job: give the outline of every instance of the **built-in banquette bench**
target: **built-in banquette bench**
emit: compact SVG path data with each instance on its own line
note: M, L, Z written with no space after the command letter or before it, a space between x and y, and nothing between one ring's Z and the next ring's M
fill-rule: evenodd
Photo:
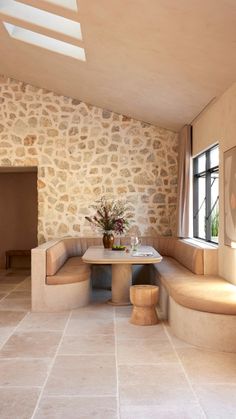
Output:
M181 240L170 237L151 238L142 238L142 244L150 245L157 249L163 257L162 262L151 266L151 282L159 286L160 290L159 308L162 318L167 320L173 333L182 340L197 346L218 350L236 352L236 286L218 276L218 251L216 247L192 243L187 240ZM127 239L121 239L122 244L127 243Z
M102 245L102 240L99 238L70 238L72 237L50 241L41 245L36 248L32 249L32 261L31 265L32 277L32 311L62 311L84 306L88 304L90 299L90 277L91 269L90 265L84 263L81 258L89 246L96 245Z
M168 319L171 329L176 336L188 342L198 346L219 350L236 352L236 287L218 276L218 265L217 248L205 248L187 241L169 237L142 237L142 244L150 245L157 249L163 257L162 262L151 266L147 277L143 278L144 283L148 281L160 286L160 308L163 318ZM90 295L90 266L83 263L81 257L89 246L102 244L100 238L66 238L46 243L32 250L32 311L57 311L70 309L86 305L89 301ZM120 238L121 244L128 244L130 239L126 238Z

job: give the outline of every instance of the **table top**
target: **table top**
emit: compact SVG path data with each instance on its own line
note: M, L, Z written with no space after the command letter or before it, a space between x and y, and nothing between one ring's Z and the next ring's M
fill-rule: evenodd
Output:
M160 254L151 246L140 246L137 252L132 252L130 250L128 254L126 251L117 251L109 249L105 249L101 246L90 246L85 253L82 258L84 262L94 264L148 264L157 263L161 262L162 258Z

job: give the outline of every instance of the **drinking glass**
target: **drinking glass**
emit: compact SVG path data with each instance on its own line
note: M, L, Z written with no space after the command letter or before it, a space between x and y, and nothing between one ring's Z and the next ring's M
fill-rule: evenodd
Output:
M141 242L139 238L136 236L131 236L130 240L131 250L132 251L137 251L139 246L140 246Z

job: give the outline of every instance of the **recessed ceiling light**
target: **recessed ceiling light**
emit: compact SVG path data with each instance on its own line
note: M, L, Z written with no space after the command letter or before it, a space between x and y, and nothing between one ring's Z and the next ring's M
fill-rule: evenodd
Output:
M69 43L58 40L38 33L6 22L3 23L9 35L13 38L20 41L40 47L54 52L72 57L82 61L86 61L85 52L83 48L73 45Z
M38 26L76 39L77 40L82 40L81 28L80 23L46 11L12 0L0 0L0 15L9 18L19 19L28 23L32 25L33 24Z

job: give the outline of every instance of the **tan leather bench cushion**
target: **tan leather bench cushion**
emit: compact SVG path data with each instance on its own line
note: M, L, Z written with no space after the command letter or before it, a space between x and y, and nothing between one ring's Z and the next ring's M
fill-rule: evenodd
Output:
M67 253L67 257L80 256L82 256L88 248L90 246L95 246L102 245L102 238L100 237L88 238L82 237L79 237L75 238L67 238L63 239L66 249Z
M155 238L153 244L155 249L163 256L167 256L174 257L174 251L176 244L178 240L177 238L169 236L159 236Z
M68 258L66 262L65 263L62 268L65 270L68 268L75 267L82 267L90 271L90 265L85 263L82 259L82 257L80 256L76 256Z
M194 310L221 314L236 315L236 287L223 279L219 277L207 277L203 280L197 277L198 278L189 278L188 280L179 278L169 284L170 292L170 296L179 304Z
M56 273L66 261L69 257L82 256L89 246L96 245L102 245L102 239L97 237L93 238L75 238L65 238L61 240L47 250L46 263L46 275L55 275Z
M180 239L174 237L164 236L151 237L145 236L147 237L141 237L141 241L143 245L147 245L152 246L163 256L167 256L172 257L185 267L195 274L204 274L204 249L195 245ZM125 245L130 244L130 237L122 237L120 243Z
M184 266L190 270L192 272L196 274L203 275L204 273L204 252L202 248L193 245L185 242L181 240L177 240L174 247L173 257Z
M48 275L46 279L48 285L55 285L72 283L85 281L90 279L90 265L86 264L82 261L81 257L73 257L68 259L62 267L57 271L56 275Z
M49 275L54 275L58 270L65 262L67 258L67 253L65 244L63 240L60 241L48 249L46 253L46 274Z
M186 280L185 281L192 277L193 277L197 276L194 274L174 259L170 257L164 257L161 262L154 265L155 268L158 276L161 281L165 287L168 291L169 294L170 292L170 287L172 282L176 281L177 278L183 278Z
M174 246L178 239L174 237L168 236L159 236L155 237L149 236L142 236L141 239L141 244L145 246L151 246L155 248L162 256L173 256ZM125 245L130 245L130 237L121 237L120 240L120 244Z
M217 276L196 275L192 273L175 260L172 258L164 257L162 262L154 265L159 279L163 285L167 290L168 294L179 304L188 308L211 313L236 315L236 286Z
M164 278L170 276L174 278L181 276L195 276L195 274L194 274L173 258L171 257L167 257L165 256L160 263L158 263L154 264L155 267L159 276Z

